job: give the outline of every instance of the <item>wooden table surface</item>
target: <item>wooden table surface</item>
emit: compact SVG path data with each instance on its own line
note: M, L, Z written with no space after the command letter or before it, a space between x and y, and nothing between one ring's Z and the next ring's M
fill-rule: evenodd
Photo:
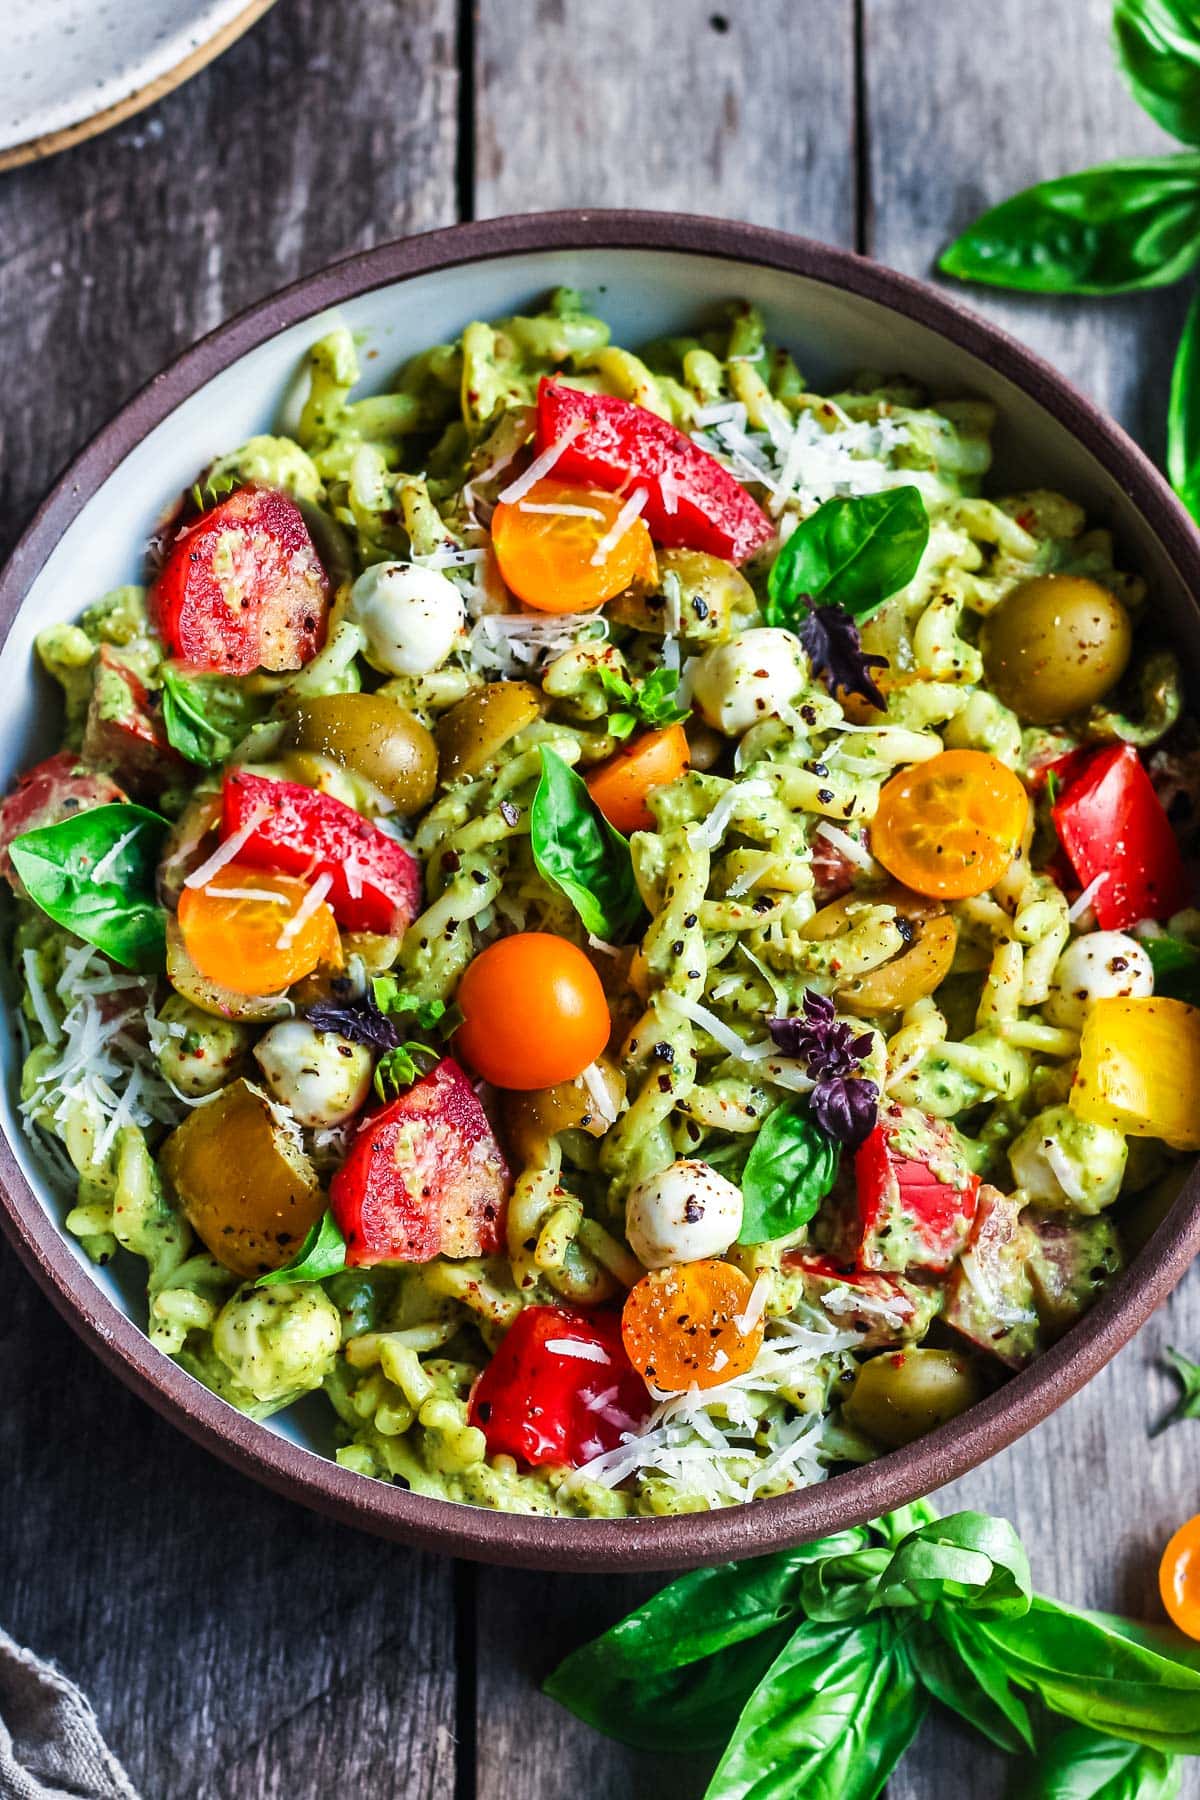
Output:
M461 218L570 205L670 207L744 217L856 248L922 276L943 238L1017 185L1107 157L1151 153L1168 143L1122 90L1107 48L1108 0L482 0L285 0L218 62L156 108L103 138L0 180L0 552L7 551L55 472L124 399L179 350L246 304L344 252ZM103 1373L0 1243L0 1623L80 1680L147 1800L391 1800L623 1800L665 1788L681 1800L703 1793L704 1769L630 1754L587 1731L538 1695L537 1682L558 1656L652 1590L653 1580L573 1579L483 1570L390 1546L308 1515L210 1460ZM1039 1585L1064 1598L1153 1616L1156 1553L1175 1523L1200 1508L1200 1424L1145 1436L1173 1392L1157 1358L1167 1342L1200 1354L1200 1279L1194 1275L1112 1366L1036 1432L942 1496L1008 1515L1025 1535ZM1160 454L1170 353L1186 296L1178 292L1114 302L1025 302L975 293L970 302L1051 358ZM942 1719L933 1720L893 1781L894 1797L1000 1795L1003 1761Z

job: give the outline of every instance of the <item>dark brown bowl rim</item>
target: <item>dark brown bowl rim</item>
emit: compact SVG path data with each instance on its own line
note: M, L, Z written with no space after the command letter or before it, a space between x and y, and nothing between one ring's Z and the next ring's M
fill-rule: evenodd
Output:
M1077 1327L1026 1370L969 1412L903 1450L799 1493L705 1514L612 1521L534 1518L451 1504L364 1478L257 1425L216 1398L154 1347L93 1282L33 1194L7 1140L0 1137L0 1221L19 1255L67 1321L121 1380L197 1442L276 1491L353 1525L430 1550L515 1566L579 1571L680 1568L773 1551L868 1519L930 1492L985 1460L1036 1425L1104 1365L1173 1289L1200 1247L1200 1173L1193 1172L1170 1214L1129 1268ZM767 266L875 301L940 334L1022 389L1068 429L1124 491L1158 539L1191 594L1200 593L1200 536L1162 477L1132 440L1056 371L1018 342L928 286L842 250L761 227L695 216L624 211L563 211L464 224L364 251L309 276L247 310L183 353L126 405L69 466L36 513L0 576L0 642L6 640L26 591L66 527L117 466L167 414L236 359L296 322L371 289L468 263L527 253L597 248L691 254Z

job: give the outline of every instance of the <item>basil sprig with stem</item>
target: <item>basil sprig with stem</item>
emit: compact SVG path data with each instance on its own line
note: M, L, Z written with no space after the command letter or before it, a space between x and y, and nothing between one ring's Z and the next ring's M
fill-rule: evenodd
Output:
M685 1575L558 1667L545 1690L587 1722L629 1744L661 1750L711 1749L725 1744L704 1800L876 1800L933 1700L949 1707L1006 1752L1032 1752L1046 1735L1045 1713L1057 1714L1077 1728L1053 1738L1048 1756L1058 1784L1028 1787L1030 1795L1168 1800L1181 1756L1200 1753L1200 1658L1173 1636L1060 1605L1033 1592L1026 1551L1008 1522L971 1511L941 1518L923 1501L864 1526L764 1558Z
M161 703L163 724L170 745L188 761L201 768L217 768L227 762L252 725L263 715L267 702L249 692L227 677L184 675L168 664L163 669Z
M539 873L569 899L589 933L612 942L623 942L642 911L628 841L606 820L595 805L582 778L548 746L541 747L541 775L531 808L531 849Z
M870 495L829 499L800 523L782 545L768 576L767 623L793 629L811 608L821 605L842 607L856 622L864 622L915 576L929 538L929 518L921 493L915 486L901 486Z
M165 958L165 919L155 891L156 871L170 826L161 816L138 805L120 802L88 809L16 837L9 846L13 864L30 899L57 924L104 952L122 966L141 973L161 969Z
M1042 182L989 209L943 251L937 266L958 279L1047 294L1106 295L1158 288L1183 279L1200 264L1200 155L1190 148L1182 154L1115 162ZM1189 147L1200 145L1200 10L1193 0L1115 0L1112 17L1116 59L1135 98L1157 123ZM1191 306L1176 357L1168 417L1167 468L1173 486L1195 518L1200 519L1200 295Z

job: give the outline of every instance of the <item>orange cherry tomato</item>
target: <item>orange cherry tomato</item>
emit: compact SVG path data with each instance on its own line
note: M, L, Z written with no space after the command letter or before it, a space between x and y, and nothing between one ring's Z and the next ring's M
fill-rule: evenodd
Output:
M1200 1514L1185 1522L1170 1539L1162 1556L1159 1571L1159 1587L1164 1606L1173 1623L1185 1634L1195 1639L1200 1639Z
M528 932L502 938L483 950L470 964L460 982L455 999L464 1016L455 1036L456 1048L477 1073L497 1087L519 1090L542 1089L577 1077L602 1054L611 1032L611 1019L601 979L583 952L566 940L547 933Z
M761 1320L747 1328L745 1321L753 1290L750 1279L733 1265L715 1258L651 1271L631 1289L622 1312L622 1336L629 1359L650 1385L664 1392L683 1392L693 1385L705 1390L748 1372L763 1342L764 1328Z
M635 738L587 776L587 786L596 804L607 820L618 830L627 834L633 830L653 828L654 820L647 803L647 796L651 790L668 784L687 771L689 764L689 744L682 725L676 724L664 729L648 732Z
M509 589L530 607L550 614L592 610L626 589L638 576L654 580L656 567L651 537L644 521L637 516L611 548L602 548L626 501L609 492L543 478L518 502L497 504L491 521L492 545L504 580Z
M878 862L906 886L924 895L954 900L977 895L991 888L1004 873L1019 848L1028 817L1028 795L1018 776L996 758L976 750L951 750L903 770L884 785L870 829L870 846Z
M310 891L309 884L297 878L231 862L201 888L185 888L179 900L178 920L187 953L202 975L233 992L256 995L280 992L314 971L320 963L341 966L340 940L332 911L324 902L295 930L290 929Z

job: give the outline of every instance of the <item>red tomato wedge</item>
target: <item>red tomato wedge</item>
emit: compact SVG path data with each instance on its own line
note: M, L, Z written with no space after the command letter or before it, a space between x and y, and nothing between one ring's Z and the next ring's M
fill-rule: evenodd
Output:
M286 495L272 489L244 487L179 529L152 592L159 629L172 654L189 669L241 676L261 668L278 673L303 668L324 642L331 586L299 509Z
M703 551L737 564L745 560L774 536L774 525L743 487L719 462L679 430L641 406L617 398L578 390L543 376L537 393L537 452L563 444L552 471L560 479L610 490L645 487L648 495L641 515L659 545Z
M1119 930L1146 918L1165 920L1190 903L1191 889L1178 841L1135 747L1122 744L1097 752L1061 795L1053 810L1054 825L1080 884L1085 889L1100 878L1090 903L1100 926L1106 930Z
M4 876L18 893L25 893L7 850L13 839L27 832L59 822L75 813L126 800L126 793L106 774L87 765L77 753L65 749L24 772L0 805L0 875Z
M94 684L85 725L83 751L89 762L110 771L131 793L154 794L184 771L184 761L169 743L159 712L152 706L148 690L138 674L106 643L98 651Z
M634 1432L650 1413L653 1404L642 1379L631 1366L622 1343L619 1314L604 1311L582 1312L550 1306L533 1306L520 1312L473 1388L468 1420L485 1433L490 1455L505 1454L530 1467L545 1464L578 1467L620 1444L624 1433Z
M900 1272L913 1268L943 1271L949 1267L967 1240L975 1214L980 1178L969 1169L948 1127L914 1109L894 1104L882 1108L877 1126L855 1153L854 1169L861 1236L858 1251L859 1266L865 1270Z
M421 880L418 862L403 845L334 797L299 784L234 769L225 775L222 803L222 839L247 831L237 853L239 862L313 880L324 874L331 878L326 898L343 930L390 934L403 932L421 907Z
M347 1243L346 1265L366 1267L389 1262L422 1263L439 1256L458 1258L496 1254L502 1247L504 1213L510 1186L509 1171L484 1110L464 1070L447 1057L404 1094L364 1120L354 1138L346 1161L330 1182L330 1204Z

